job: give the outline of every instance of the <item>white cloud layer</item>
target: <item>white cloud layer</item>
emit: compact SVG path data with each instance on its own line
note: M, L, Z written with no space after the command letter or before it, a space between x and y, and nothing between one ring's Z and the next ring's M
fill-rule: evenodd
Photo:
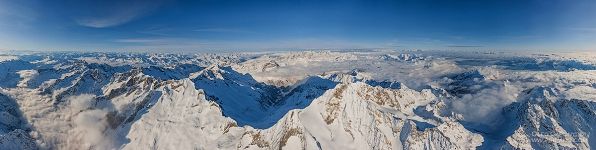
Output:
M105 8L101 10L98 10L93 14L81 16L76 17L75 21L80 25L88 27L99 28L103 28L116 26L124 24L139 18L159 8L163 4L162 1L158 1L146 2L134 0L132 1L120 1L112 3L106 4L108 6L97 6L97 8Z

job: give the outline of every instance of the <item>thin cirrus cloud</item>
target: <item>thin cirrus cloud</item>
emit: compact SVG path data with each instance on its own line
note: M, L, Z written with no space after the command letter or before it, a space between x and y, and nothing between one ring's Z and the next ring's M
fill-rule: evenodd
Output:
M575 27L571 28L567 28L568 30L582 32L587 32L592 33L596 32L596 27Z
M134 45L155 46L164 46L168 45L172 46L191 45L204 45L209 44L204 41L198 40L199 39L185 38L126 38L122 39L117 39L112 42L130 44Z
M282 49L305 49L328 48L332 49L351 48L370 48L380 44L376 43L363 43L351 41L324 39L315 39L311 38L305 39L280 40L270 41L266 44L258 42L236 41L221 41L205 40L189 38L167 38L162 37L158 38L128 38L112 40L114 41L112 42L124 44L130 48L154 49L169 48L182 48L205 49L256 49L254 50L263 49L273 49L277 48Z
M128 1L120 1L108 3L101 3L96 6L92 6L92 13L83 14L83 15L74 17L74 21L78 24L82 26L90 27L95 28L104 28L117 26L125 24L134 20L142 17L160 8L164 3L164 1L158 1L146 2L138 0L132 0ZM80 8L83 10L86 8Z
M195 50L208 48L212 44L207 41L202 41L197 39L179 38L127 38L123 39L117 39L112 42L125 44L123 48L134 50L169 50L173 49L186 50Z
M154 38L156 39L140 38L132 38L130 39L119 39L115 40L115 42L124 43L160 43L167 42L170 41L166 39L162 39Z
M124 14L115 15L99 17L80 18L76 20L77 23L82 26L97 28L103 28L117 26L131 21L137 17L140 13L128 13Z
M230 28L204 28L200 29L196 29L192 31L199 32L211 32L228 33L254 33L256 32L246 30Z
M477 45L449 45L446 47L457 48L478 48L483 47L485 46Z
M39 18L38 12L33 8L37 7L32 3L24 2L17 3L13 1L0 1L0 27L21 28L25 28L30 27L29 23L33 22ZM2 28L0 28L0 32L7 32L2 30Z

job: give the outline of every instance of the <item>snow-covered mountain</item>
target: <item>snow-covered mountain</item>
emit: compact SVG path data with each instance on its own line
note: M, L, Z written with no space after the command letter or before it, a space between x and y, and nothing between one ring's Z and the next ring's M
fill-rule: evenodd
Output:
M553 55L424 51L372 51L358 52L309 51L305 52L204 54L82 53L52 53L0 54L0 149L594 149L596 145L596 65L590 60Z

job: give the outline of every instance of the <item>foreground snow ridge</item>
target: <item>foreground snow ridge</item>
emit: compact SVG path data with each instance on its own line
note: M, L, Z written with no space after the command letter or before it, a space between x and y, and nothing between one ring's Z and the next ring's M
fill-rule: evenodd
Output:
M273 53L177 54L109 53L55 53L5 54L0 61L0 149L314 149L579 149L594 149L596 144L596 66L590 57L573 57L569 54L526 54L483 52L409 51L386 51L316 51Z

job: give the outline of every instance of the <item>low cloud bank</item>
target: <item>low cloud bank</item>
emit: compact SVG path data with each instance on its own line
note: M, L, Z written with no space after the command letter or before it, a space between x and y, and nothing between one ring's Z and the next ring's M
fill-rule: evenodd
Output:
M105 133L108 127L107 117L108 111L101 109L94 109L95 99L95 95L87 95L83 94L85 95L73 96L67 98L70 103L70 109L72 113L72 123L73 129L69 131L70 136L67 140L67 149L111 149L115 147L114 143L113 138Z
M520 90L519 88L508 84L504 84L493 88L489 88L481 90L477 93L464 95L460 98L455 99L451 103L452 110L455 112L463 115L465 121L483 124L493 128L499 125L502 121L502 109L507 106L514 102L515 102Z

